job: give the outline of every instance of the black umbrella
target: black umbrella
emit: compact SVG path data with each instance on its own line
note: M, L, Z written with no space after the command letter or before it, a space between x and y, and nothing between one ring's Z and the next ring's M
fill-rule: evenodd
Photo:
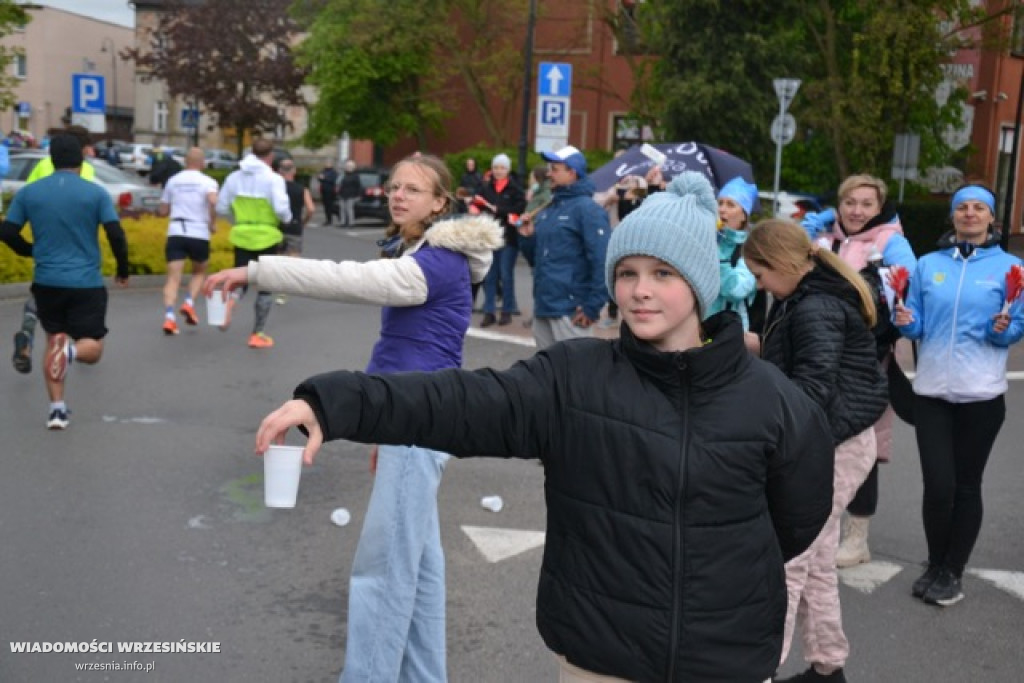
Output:
M746 161L714 147L699 142L682 142L678 143L661 143L651 145L666 156L666 160L662 165L662 174L666 181L687 170L704 173L716 190L733 178L739 176L750 182L754 182L751 164ZM607 191L627 175L644 176L656 163L642 153L640 145L635 145L588 175L598 191ZM755 205L754 210L760 208Z

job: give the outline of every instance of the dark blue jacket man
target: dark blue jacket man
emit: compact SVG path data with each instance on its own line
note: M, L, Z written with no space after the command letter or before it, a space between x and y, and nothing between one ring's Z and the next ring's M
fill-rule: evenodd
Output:
M533 331L539 349L564 339L589 335L591 326L599 319L601 310L607 301L604 279L605 256L610 234L608 213L592 199L596 187L587 177L586 160L577 148L568 146L556 152L543 152L542 157L550 163L550 174L553 190L551 203L537 214L532 235L522 241L521 246L527 259L534 267L534 316Z

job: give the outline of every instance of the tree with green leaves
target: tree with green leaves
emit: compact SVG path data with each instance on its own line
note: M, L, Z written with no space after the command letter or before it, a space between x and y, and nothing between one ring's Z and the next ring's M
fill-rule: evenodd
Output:
M7 110L13 105L16 99L14 90L20 81L14 75L10 66L20 53L19 48L0 46L0 109ZM9 35L19 28L27 24L31 18L21 4L17 4L12 0L0 0L0 37Z
M346 132L387 146L405 135L416 136L422 146L427 132L440 131L445 118L454 113L452 83L462 81L495 146L507 145L503 135L522 87L522 56L519 42L526 20L527 0L392 0L383 12L380 0L297 0L292 14L307 33L297 50L300 63L309 69L309 82L318 89L318 98L312 105L306 143L320 145Z
M217 0L213 2L198 2L187 0L168 0L146 47L126 50L122 56L134 60L144 81L163 80L171 95L198 104L214 117L218 126L234 128L237 151L241 153L245 133L252 131L272 131L288 122L280 107L305 104L301 89L306 72L294 62L292 49L299 31L288 13L289 0Z
M857 0L780 0L770 3L747 0L725 3L714 0L691 0L675 3L644 3L638 7L637 20L651 52L660 56L638 90L644 101L657 107L654 113L667 139L694 139L719 146L751 161L761 182L772 173L775 147L770 138L770 123L780 109L771 82L780 77L801 78L802 86L790 109L798 123L798 138L785 149L783 173L784 185L819 192L832 191L842 177L858 171L889 176L894 134L912 132L922 136L923 163L938 163L952 153L942 139L947 126L956 123L965 93L956 93L941 105L935 96L950 49L962 43L960 33L948 31L949 24L970 25L985 20L984 10L968 0L881 0L867 4Z

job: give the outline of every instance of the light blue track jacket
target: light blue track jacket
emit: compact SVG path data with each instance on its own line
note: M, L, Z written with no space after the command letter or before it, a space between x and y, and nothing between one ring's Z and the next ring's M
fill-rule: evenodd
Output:
M993 316L1001 311L1005 298L1005 279L1011 265L1021 263L1020 259L1003 251L995 241L989 241L992 246L978 247L966 260L954 246L922 256L911 279L906 305L913 313L913 323L900 328L905 337L920 341L917 371L913 386L917 394L962 403L992 399L1007 391L1006 367L1009 346L1024 337L1024 304L1019 300L1010 307L1011 323L1005 332L998 334L993 331Z

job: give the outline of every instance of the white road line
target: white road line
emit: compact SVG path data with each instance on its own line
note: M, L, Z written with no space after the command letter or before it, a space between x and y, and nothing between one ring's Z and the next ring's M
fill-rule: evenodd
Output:
M462 529L488 562L496 563L527 551L544 545L545 539L545 532L500 528L468 526L463 525Z
M482 330L478 328L470 327L467 331L467 337L471 337L481 339L493 341L498 341L515 344L528 347L536 347L536 342L532 336L528 337L519 336L500 332L494 332L487 330Z
M898 574L904 567L889 562L874 561L839 570L839 575L842 582L849 587L864 593L869 594Z
M998 588L1020 599L1024 600L1024 572L1017 572L996 570L974 569L968 569L968 573L979 577L993 584Z

